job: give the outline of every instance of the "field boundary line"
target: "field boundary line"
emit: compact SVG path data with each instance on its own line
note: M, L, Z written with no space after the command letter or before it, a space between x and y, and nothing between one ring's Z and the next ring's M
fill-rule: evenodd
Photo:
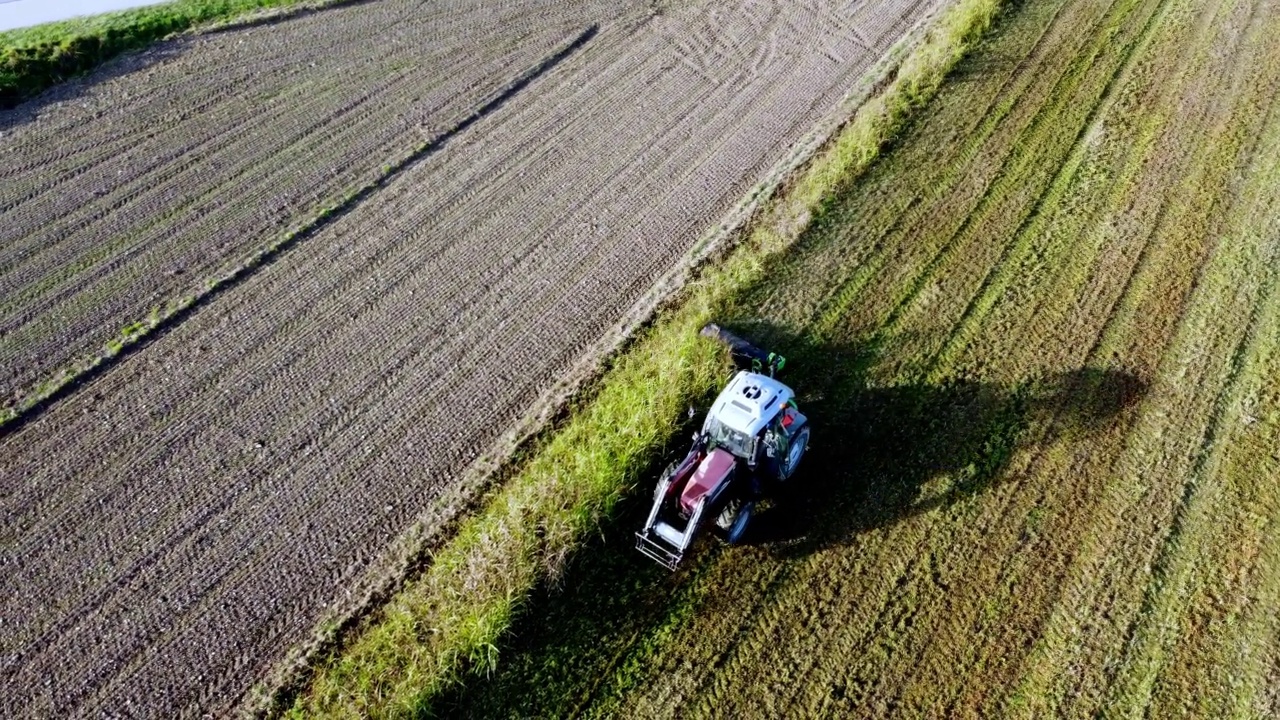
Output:
M478 515L465 521L456 536L435 554L423 576L408 583L387 606L366 622L348 643L331 654L296 698L279 697L267 713L384 715L427 713L435 695L470 671L493 668L500 639L534 585L556 576L583 538L597 526L673 432L668 419L677 415L687 399L711 391L719 374L720 354L697 339L697 329L739 290L762 277L765 259L789 249L826 197L864 171L916 111L935 94L943 78L989 26L1000 7L1000 0L957 0L921 35L894 71L887 73L848 121L833 123L834 139L813 144L824 149L794 178L777 183L783 192L765 202L743 229L743 242L723 252L703 241L694 247L689 258L723 257L723 262L708 263L677 300L660 304L656 321L642 329L595 385L599 392L572 411ZM762 199L766 188L757 188L744 206Z
M247 259L212 280L207 280L202 291L154 307L149 315L124 327L117 338L107 343L98 354L82 360L60 371L0 409L0 437L16 431L58 401L125 358L141 350L225 293L237 287L302 243L343 218L405 172L438 152L454 138L500 108L524 89L543 76L593 39L599 31L599 24L591 24L539 63L527 69L476 109L447 130L414 148L402 157L382 166L375 178L318 211L309 221L251 254Z

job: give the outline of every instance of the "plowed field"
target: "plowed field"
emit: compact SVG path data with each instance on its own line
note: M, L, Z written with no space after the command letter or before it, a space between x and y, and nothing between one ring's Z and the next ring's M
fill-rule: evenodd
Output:
M873 170L830 202L797 247L737 302L729 324L790 358L787 375L814 424L813 449L792 490L758 518L751 543L737 549L705 541L686 568L671 576L632 550L632 535L647 510L647 487L602 539L585 549L556 588L537 598L499 656L499 671L443 700L441 710L457 716L782 717L1280 717L1280 226L1280 6L1273 0L1027 0L1010 7L993 37L962 63L934 102Z
M787 159L788 149L829 113L886 49L933 9L930 2L849 3L407 2L384 0L172 43L0 116L0 347L6 396L20 403L60 370L110 358L71 391L21 416L2 430L4 537L0 606L3 637L3 716L224 714L263 673L348 595L370 564L561 378L597 356L606 337L712 225ZM121 329L161 324L146 341L120 353Z
M622 3L535 3L516 8L477 2L434 3L423 9L407 3L381 2L266 27L178 42L125 62L138 68L120 79L86 88L74 84L35 106L0 115L0 155L6 159L0 173L0 356L6 400L16 402L59 371L97 355L128 326L183 298L200 294L210 281L226 276L266 249L315 225L315 215L372 183L426 142L437 140L587 28L595 18L621 14L628 25L638 20Z

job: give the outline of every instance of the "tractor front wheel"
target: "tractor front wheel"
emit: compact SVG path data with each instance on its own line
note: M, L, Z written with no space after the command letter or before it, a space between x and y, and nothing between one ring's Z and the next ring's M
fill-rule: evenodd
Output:
M796 432L781 463L778 475L780 480L787 480L794 474L808 448L810 429L807 424L800 427Z
M745 539L747 530L754 513L755 502L750 500L734 499L729 501L716 520L716 524L725 534L725 538L729 544L739 544Z

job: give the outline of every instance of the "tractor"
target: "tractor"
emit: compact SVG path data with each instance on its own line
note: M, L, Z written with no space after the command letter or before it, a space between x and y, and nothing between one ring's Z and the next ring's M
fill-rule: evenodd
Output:
M651 510L642 529L636 533L636 549L670 570L676 570L695 538L709 521L730 545L743 542L759 501L792 478L809 445L810 429L806 418L798 409L793 390L773 377L785 366L785 357L763 350L714 324L707 324L699 334L725 343L740 368L714 401L685 458L668 466L658 481Z

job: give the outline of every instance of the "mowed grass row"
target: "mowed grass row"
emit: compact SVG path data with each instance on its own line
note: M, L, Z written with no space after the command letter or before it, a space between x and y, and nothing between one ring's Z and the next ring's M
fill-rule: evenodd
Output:
M439 695L468 669L480 674L497 666L497 645L528 594L541 580L559 575L572 552L609 517L621 496L648 472L655 453L671 441L681 409L691 399L704 398L717 387L723 359L719 351L699 340L696 332L707 321L720 315L728 299L761 277L764 261L792 244L820 201L867 166L915 109L927 102L952 66L988 27L999 5L993 0L958 0L902 62L888 87L868 102L779 199L770 202L748 238L715 267L709 268L686 290L679 305L664 312L599 381L597 389L531 457L476 518L465 524L452 542L433 556L424 576L410 580L403 591L354 633L353 638L322 662L304 690L275 710L298 716L322 715L401 716L430 712Z
M122 53L143 48L165 38L203 24L232 20L250 13L306 3L310 5L328 4L311 0L173 0L161 4L0 32L0 109L10 108L52 86L89 71Z
M764 514L754 547L730 549L706 542L689 568L670 577L631 551L630 534L646 508L635 499L555 588L541 592L490 680L476 680L436 705L442 713L464 716L890 716L1042 717L1048 715L1259 717L1276 714L1280 507L1280 386L1276 384L1280 325L1279 147L1280 29L1274 1L1028 0L1009 12L992 39L961 63L924 116L868 174L826 206L792 253L766 265L757 283L725 305L720 317L792 359L787 372L816 428L801 490Z

